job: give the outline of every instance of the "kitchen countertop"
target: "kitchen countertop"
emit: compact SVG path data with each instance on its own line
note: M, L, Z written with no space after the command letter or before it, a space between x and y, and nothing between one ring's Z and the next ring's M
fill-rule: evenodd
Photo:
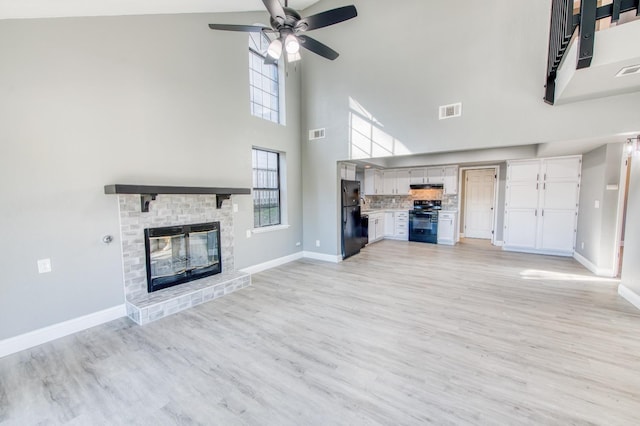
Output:
M407 212L411 209L374 209L370 210L361 210L361 214L373 214L377 213L394 212Z

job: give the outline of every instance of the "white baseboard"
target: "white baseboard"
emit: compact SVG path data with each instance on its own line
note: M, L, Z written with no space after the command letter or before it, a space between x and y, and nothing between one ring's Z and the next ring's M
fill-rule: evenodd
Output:
M493 244L495 246L501 247L504 246L504 241L496 240L495 240Z
M126 316L126 309L125 304L117 306L66 321L36 330L0 341L0 358L27 349L37 346L68 335Z
M308 258L323 261L334 263L338 263L342 261L342 257L338 255L331 255L306 251L302 251L297 253L268 261L260 264L240 269L241 272L252 274L258 273L302 258Z
M332 255L314 252L304 251L303 253L303 257L318 260L327 262L336 263L342 262L342 256L338 255Z
M573 257L574 253L575 252L555 251L551 250L533 249L514 246L503 245L501 250L508 251L535 254L547 255L567 257Z
M618 294L629 302L637 308L640 309L640 296L632 290L627 287L623 284L618 285Z
M615 277L614 273L612 269L599 268L589 260L577 252L574 252L573 258L594 274L598 276L607 277Z
M259 264L244 268L239 271L243 272L253 274L261 272L302 258L304 253L302 251L290 255L275 259Z

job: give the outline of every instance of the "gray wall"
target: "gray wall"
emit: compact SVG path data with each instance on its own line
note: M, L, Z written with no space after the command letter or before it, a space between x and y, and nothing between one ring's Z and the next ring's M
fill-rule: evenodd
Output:
M609 268L614 269L617 258L617 228L619 216L619 190L607 190L606 185L617 185L620 187L622 159L624 148L623 143L613 143L607 145L606 158L605 179L605 186L601 205L602 213L601 236L601 248L598 265L603 268ZM631 238L632 243L635 238Z
M600 270L613 272L615 264L616 229L618 217L618 202L619 190L606 190L607 184L619 185L623 147L619 142L605 145L583 155L579 208L578 224L576 240L576 252L588 260ZM595 201L599 201L599 208L595 207Z
M576 252L583 256L595 265L598 264L600 248L602 215L602 211L600 208L596 209L594 205L596 199L602 204L602 197L604 190L605 183L606 153L606 146L603 146L583 155L582 166L579 208L578 227L576 239ZM584 249L581 247L584 242Z
M636 154L632 160L631 165L631 171L629 183L629 189L627 209L627 217L625 233L625 242L621 280L622 284L634 292L640 301L640 261L640 238L637 237L640 235L640 208L640 155Z
M598 137L640 130L637 115L640 93L631 94L553 107L542 102L549 29L550 1L491 0L480 2L428 2L417 0L405 0L400 7L389 7L387 2L353 0L360 15L355 19L315 33L318 39L339 51L341 55L334 63L312 56L305 57L303 81L303 135L307 129L327 127L327 139L303 143L305 249L334 254L339 253L337 188L334 182L336 160L348 159L349 151L349 97L355 99L374 116L386 132L402 142L413 154L563 141ZM456 119L438 121L438 106L463 101L463 117ZM394 25L391 31L380 30L392 23L406 22L407 16L424 21L424 25ZM341 5L339 0L321 0L311 11L317 11ZM310 244L321 238L330 240L317 249Z
M103 185L114 183L251 187L251 145L286 151L287 164L289 229L245 238L245 230L253 227L251 196L233 196L240 209L235 216L236 267L241 268L300 251L294 244L302 239L299 93L299 71L291 66L287 81L287 127L251 117L249 108L247 35L210 31L207 22L256 22L265 16L261 14L215 15L204 14L95 18L0 21L0 147L0 191L2 198L0 258L3 264L0 285L0 340L124 303L120 244L119 240L108 246L101 243L102 235L119 233L116 196L103 195ZM36 259L51 258L53 270L50 274L37 274Z

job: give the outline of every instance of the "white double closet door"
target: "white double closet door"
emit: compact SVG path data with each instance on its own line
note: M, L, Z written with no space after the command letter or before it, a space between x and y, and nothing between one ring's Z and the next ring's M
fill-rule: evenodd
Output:
M571 255L574 250L581 164L581 157L560 158L511 162L508 166L505 212L505 247L513 249L536 250L549 253Z

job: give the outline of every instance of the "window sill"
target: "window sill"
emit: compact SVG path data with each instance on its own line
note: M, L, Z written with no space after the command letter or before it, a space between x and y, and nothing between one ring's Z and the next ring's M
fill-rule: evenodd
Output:
M282 230L290 228L290 225L286 224L280 224L282 225L277 225L264 227L260 228L255 228L250 231L254 234L266 233L276 231Z

